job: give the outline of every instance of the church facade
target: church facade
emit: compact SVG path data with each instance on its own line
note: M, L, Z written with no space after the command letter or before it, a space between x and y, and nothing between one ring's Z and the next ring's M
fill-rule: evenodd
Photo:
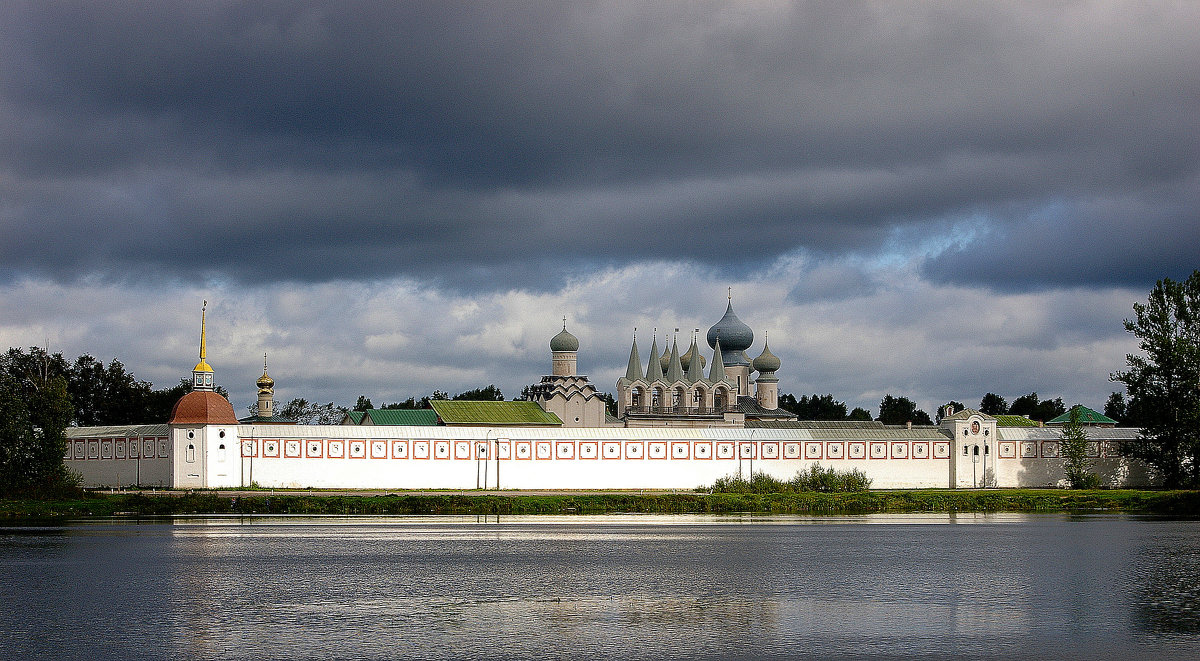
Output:
M785 480L814 465L864 472L875 488L1046 487L1064 483L1058 427L1005 427L995 418L971 409L947 413L938 426L888 425L871 421L802 421L778 407L778 360L766 346L752 362L744 354L753 342L753 332L734 314L731 300L724 315L705 336L713 353L706 372L696 332L686 353L680 354L676 340L660 356L656 336L644 371L635 335L626 373L616 384L617 416L606 414L604 396L577 370L578 340L564 327L550 342L551 373L530 389L533 402L446 402L426 416L362 416L347 416L346 425L290 425L273 416L273 380L265 372L259 379L259 415L238 421L229 402L215 391L215 372L207 361L206 314L202 312L200 359L193 369L193 390L177 402L167 424L69 428L64 463L81 475L86 486L157 486L173 488L235 488L239 487L389 489L693 489L729 475L763 473ZM1144 465L1121 456L1121 444L1137 442L1138 430L1096 424L1088 427L1088 452L1104 486L1140 486L1150 482Z

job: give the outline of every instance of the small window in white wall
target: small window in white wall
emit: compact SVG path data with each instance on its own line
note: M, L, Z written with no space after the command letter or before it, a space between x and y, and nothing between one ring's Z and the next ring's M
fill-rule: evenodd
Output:
M226 457L226 446L222 443L218 448L218 461L225 461Z
M192 444L188 444L185 453L185 461L191 463L195 462L195 446Z

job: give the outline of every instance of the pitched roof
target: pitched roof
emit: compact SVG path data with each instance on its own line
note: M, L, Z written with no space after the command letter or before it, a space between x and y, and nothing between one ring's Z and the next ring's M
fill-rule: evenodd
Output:
M369 409L363 412L358 424L367 424L397 426L432 426L438 424L438 414L432 409Z
M361 424L361 421L364 415L364 411L351 410L347 412L347 416L353 424Z
M434 400L431 404L439 419L447 425L562 425L562 421L554 414L543 410L537 403L529 401L464 401Z
M1079 422L1082 424L1108 424L1117 425L1117 421L1082 405L1077 405L1071 408L1079 410ZM1047 422L1046 425L1055 425L1066 424L1070 419L1070 409L1067 412Z
M1021 415L999 414L994 416L996 418L998 427L1038 427L1038 422Z
M266 416L255 415L238 419L239 424L296 424L296 421L279 415Z

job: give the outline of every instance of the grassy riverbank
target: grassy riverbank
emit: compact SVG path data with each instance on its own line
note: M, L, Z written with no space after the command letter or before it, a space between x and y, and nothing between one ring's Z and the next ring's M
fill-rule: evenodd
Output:
M157 494L92 493L81 499L52 501L0 500L0 518L185 515L190 514L305 514L368 515L399 514L504 514L705 513L716 514L751 513L778 514L854 514L924 512L1093 512L1100 511L1167 514L1200 514L1200 491L1094 490L1069 491L1024 489L985 491L946 490L877 491L853 493L736 494L661 493L481 494L462 493L362 495L324 495L319 492L292 492L233 496L214 492L165 492Z

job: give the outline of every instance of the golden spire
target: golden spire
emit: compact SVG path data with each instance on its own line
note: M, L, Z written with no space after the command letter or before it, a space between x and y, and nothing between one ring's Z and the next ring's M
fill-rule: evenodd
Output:
M202 309L202 324L200 342L200 360L192 372L211 372L213 371L206 361L206 311L207 301L204 299Z

